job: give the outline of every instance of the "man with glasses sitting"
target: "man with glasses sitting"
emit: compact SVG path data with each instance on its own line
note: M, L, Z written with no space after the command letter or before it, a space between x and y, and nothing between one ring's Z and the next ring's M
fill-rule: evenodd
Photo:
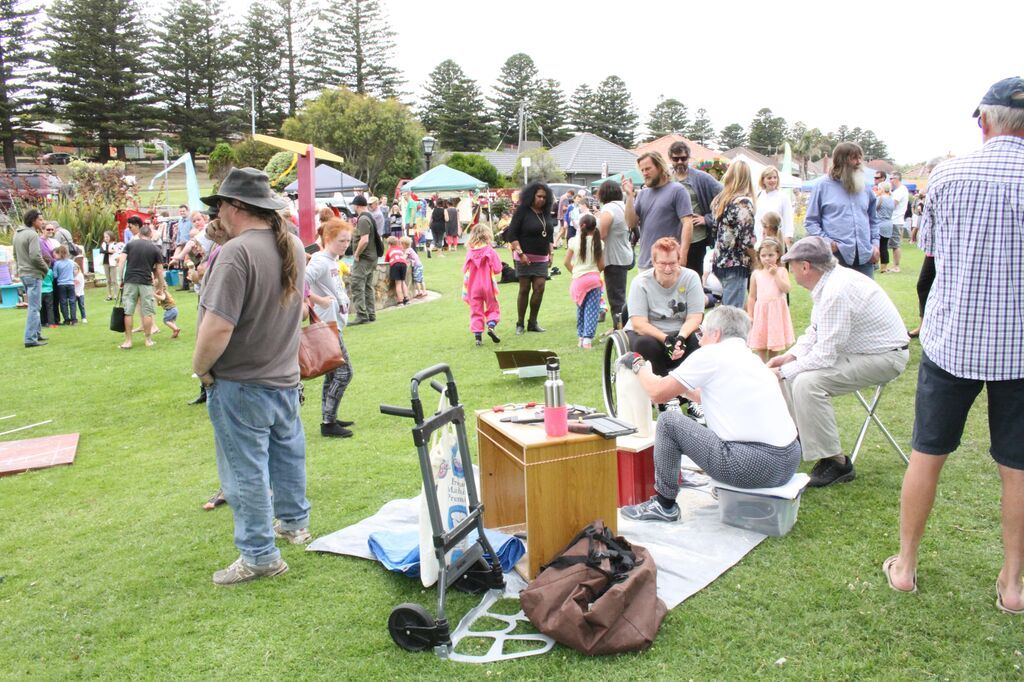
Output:
M703 264L709 242L714 242L716 225L710 210L711 200L723 190L723 185L708 173L689 166L691 155L689 145L682 140L674 142L670 147L669 152L673 179L683 185L689 194L692 207L692 235L685 266L696 272L699 276L703 276Z

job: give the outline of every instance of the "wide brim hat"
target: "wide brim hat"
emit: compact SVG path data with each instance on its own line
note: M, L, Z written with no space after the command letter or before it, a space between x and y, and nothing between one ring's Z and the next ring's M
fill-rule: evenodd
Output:
M245 168L233 168L223 180L216 194L201 197L201 201L211 206L222 200L231 199L258 208L269 210L281 210L289 205L286 201L277 197L271 189L269 179L266 173L251 167Z

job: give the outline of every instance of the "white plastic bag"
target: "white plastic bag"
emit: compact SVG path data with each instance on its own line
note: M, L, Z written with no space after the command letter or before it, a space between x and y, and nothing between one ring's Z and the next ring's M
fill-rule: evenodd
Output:
M450 531L468 515L468 493L458 445L456 426L450 422L432 435L429 450L432 469L437 488L437 495L442 523L445 531ZM437 582L440 567L438 563L433 541L433 535L426 496L421 491L420 500L420 575L422 584L427 588ZM453 559L457 559L470 543L468 537L447 553L446 560L450 564ZM446 392L440 398L438 411L447 409L449 405Z

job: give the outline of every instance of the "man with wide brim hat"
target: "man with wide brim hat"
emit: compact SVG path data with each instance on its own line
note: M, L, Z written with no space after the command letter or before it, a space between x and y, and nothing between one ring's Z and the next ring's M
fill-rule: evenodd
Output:
M301 241L289 233L285 219L277 212L287 204L272 193L266 173L250 168L232 169L216 193L201 200L218 210L218 216L229 238L204 277L193 369L207 389L209 415L213 425L219 474L225 497L233 512L238 560L213 575L215 585L229 585L279 575L288 569L275 544L275 535L297 545L311 540L308 530L310 504L306 498L305 437L299 414L299 376L298 353L305 260Z
M204 203L212 207L217 206L225 200L232 199L250 206L267 210L281 210L287 207L288 203L275 195L271 188L267 174L254 168L233 168L222 182L216 194L200 197Z

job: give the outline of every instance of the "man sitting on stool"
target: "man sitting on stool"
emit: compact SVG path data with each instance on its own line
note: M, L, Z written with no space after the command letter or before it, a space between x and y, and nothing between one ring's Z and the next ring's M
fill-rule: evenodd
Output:
M909 360L907 331L895 306L878 284L856 271L837 267L828 240L813 235L797 241L781 261L792 264L791 271L798 284L811 291L813 305L810 325L787 353L771 359L767 364L778 376L800 435L804 460L818 460L811 473L810 486L819 487L855 479L854 463L843 453L831 398L870 386L888 383L903 372Z
M699 348L666 377L655 376L637 352L626 353L616 362L633 370L653 401L663 402L681 394L693 401L702 402L708 426L704 426L677 411L664 411L658 419L654 449L656 495L648 501L621 509L624 517L636 520L676 521L681 513L676 502L681 458L684 453L716 481L744 488L776 487L786 483L793 477L802 459L796 430L774 375L746 345L751 323L745 311L729 306L722 306L708 312L703 325Z

